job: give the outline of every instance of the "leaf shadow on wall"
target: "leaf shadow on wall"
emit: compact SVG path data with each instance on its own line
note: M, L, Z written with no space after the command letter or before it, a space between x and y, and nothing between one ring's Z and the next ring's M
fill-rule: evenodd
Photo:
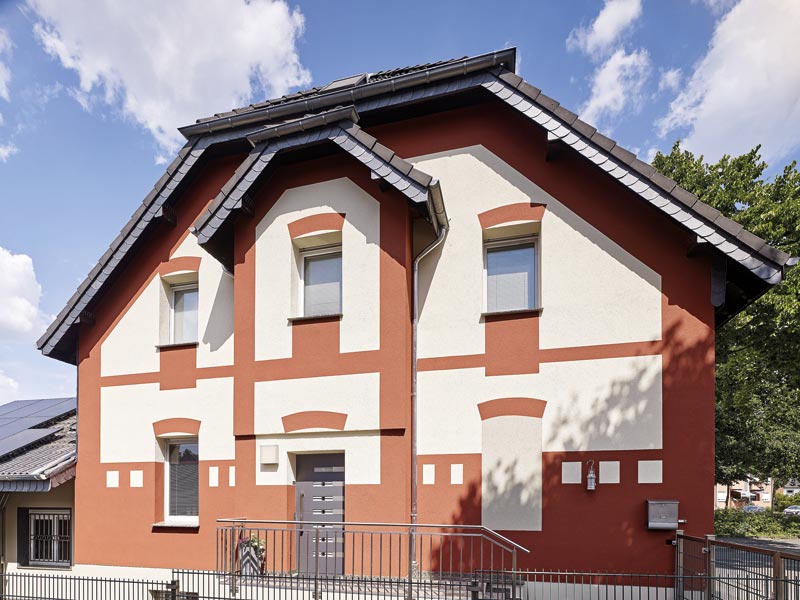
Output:
M693 419L702 419L708 428L713 428L713 404L697 406L691 392L700 389L702 394L713 394L713 379L708 376L714 366L713 333L687 341L684 324L676 323L665 329L663 338L650 353L662 355L662 377L653 377L645 365L632 369L606 386L606 393L595 398L591 404L590 419L565 409L557 413L548 406L543 419L555 418L545 430L558 433L558 442L565 451L547 452L548 438L544 439L542 474L542 532L503 531L504 535L525 546L541 550L544 543L548 552L537 551L527 560L526 567L564 568L563 557L570 556L569 569L597 568L596 545L575 545L575 539L565 533L565 526L596 539L607 539L631 549L626 564L616 564L620 553L609 554L607 568L630 569L636 560L648 562L647 554L635 550L646 524L646 509L642 493L627 493L637 481L635 460L623 465L620 484L600 484L593 493L585 490L586 460L594 460L596 470L600 460L619 460L619 455L610 454L605 459L603 451L590 448L603 448L623 436L634 436L640 428L661 425L662 438L641 450L645 457L662 458L664 450L688 457L679 464L664 463L664 479L658 493L688 499L687 492L694 497L696 475L707 468L713 469L713 434L697 435L697 429L685 426ZM484 483L490 487L493 506L498 510L518 510L526 505L526 493L535 482L516 479L514 464L494 466L501 471ZM469 482L450 518L450 524L480 524L483 510L480 479ZM583 465L581 486L561 484L561 463L565 461L581 461ZM659 413L646 401L660 384L662 400ZM714 486L708 485L707 494L712 494ZM690 523L701 521L690 515Z

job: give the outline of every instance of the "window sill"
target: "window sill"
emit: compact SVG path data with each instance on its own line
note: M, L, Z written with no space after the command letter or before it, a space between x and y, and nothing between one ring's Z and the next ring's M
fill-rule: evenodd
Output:
M288 319L289 323L299 323L319 321L328 320L342 320L343 314L341 313L330 313L332 314L327 314L308 316L289 317Z
M37 571L45 570L50 571L72 571L72 564L49 564L35 565L31 564L27 565L17 565L16 569L20 570Z
M158 351L185 348L199 347L199 342L195 341L195 342L172 343L156 345L155 347Z
M542 307L523 309L517 309L504 311L484 312L480 315L484 318L489 317L494 317L517 316L522 317L542 314L541 313L543 309Z
M165 529L199 529L199 519L196 521L172 521L168 520L152 524L152 528Z

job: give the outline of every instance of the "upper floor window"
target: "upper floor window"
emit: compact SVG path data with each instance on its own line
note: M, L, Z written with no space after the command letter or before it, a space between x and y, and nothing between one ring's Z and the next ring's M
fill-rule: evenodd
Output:
M304 316L308 317L341 314L342 310L342 258L341 245L332 248L308 250L303 252L302 289L303 298Z
M197 342L198 336L198 286L194 283L184 285L172 285L171 290L171 343L176 344Z
M167 442L167 458L165 471L166 487L166 521L196 522L199 512L198 508L199 472L199 460L198 443L196 439L191 439L171 442Z
M520 239L490 242L485 245L486 297L486 310L490 313L534 309L537 303L536 276L536 256L537 248L536 239L532 237L518 238Z

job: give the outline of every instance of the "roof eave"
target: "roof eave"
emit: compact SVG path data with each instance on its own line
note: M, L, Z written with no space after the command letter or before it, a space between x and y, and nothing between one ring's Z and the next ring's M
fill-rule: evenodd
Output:
M335 106L339 104L351 104L356 101L390 92L395 92L424 83L429 83L442 79L465 75L478 71L501 65L513 72L516 66L516 48L510 48L472 57L400 76L374 82L352 88L319 94L309 98L303 98L272 106L268 106L238 115L222 117L210 121L200 122L178 128L181 134L188 139L194 136L280 118L284 118L299 112L317 111L329 106Z

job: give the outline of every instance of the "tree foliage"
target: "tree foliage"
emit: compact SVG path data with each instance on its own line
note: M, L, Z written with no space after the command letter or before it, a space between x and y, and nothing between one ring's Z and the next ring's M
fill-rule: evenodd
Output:
M748 476L771 477L781 481L800 475L800 266L790 271L783 283L762 296L718 331L716 341L716 478L718 483L729 485ZM760 157L760 146L738 157L725 156L713 165L685 150L676 142L668 155L657 153L652 166L775 247L795 256L800 256L800 175L794 161L772 178L764 177L768 166Z

